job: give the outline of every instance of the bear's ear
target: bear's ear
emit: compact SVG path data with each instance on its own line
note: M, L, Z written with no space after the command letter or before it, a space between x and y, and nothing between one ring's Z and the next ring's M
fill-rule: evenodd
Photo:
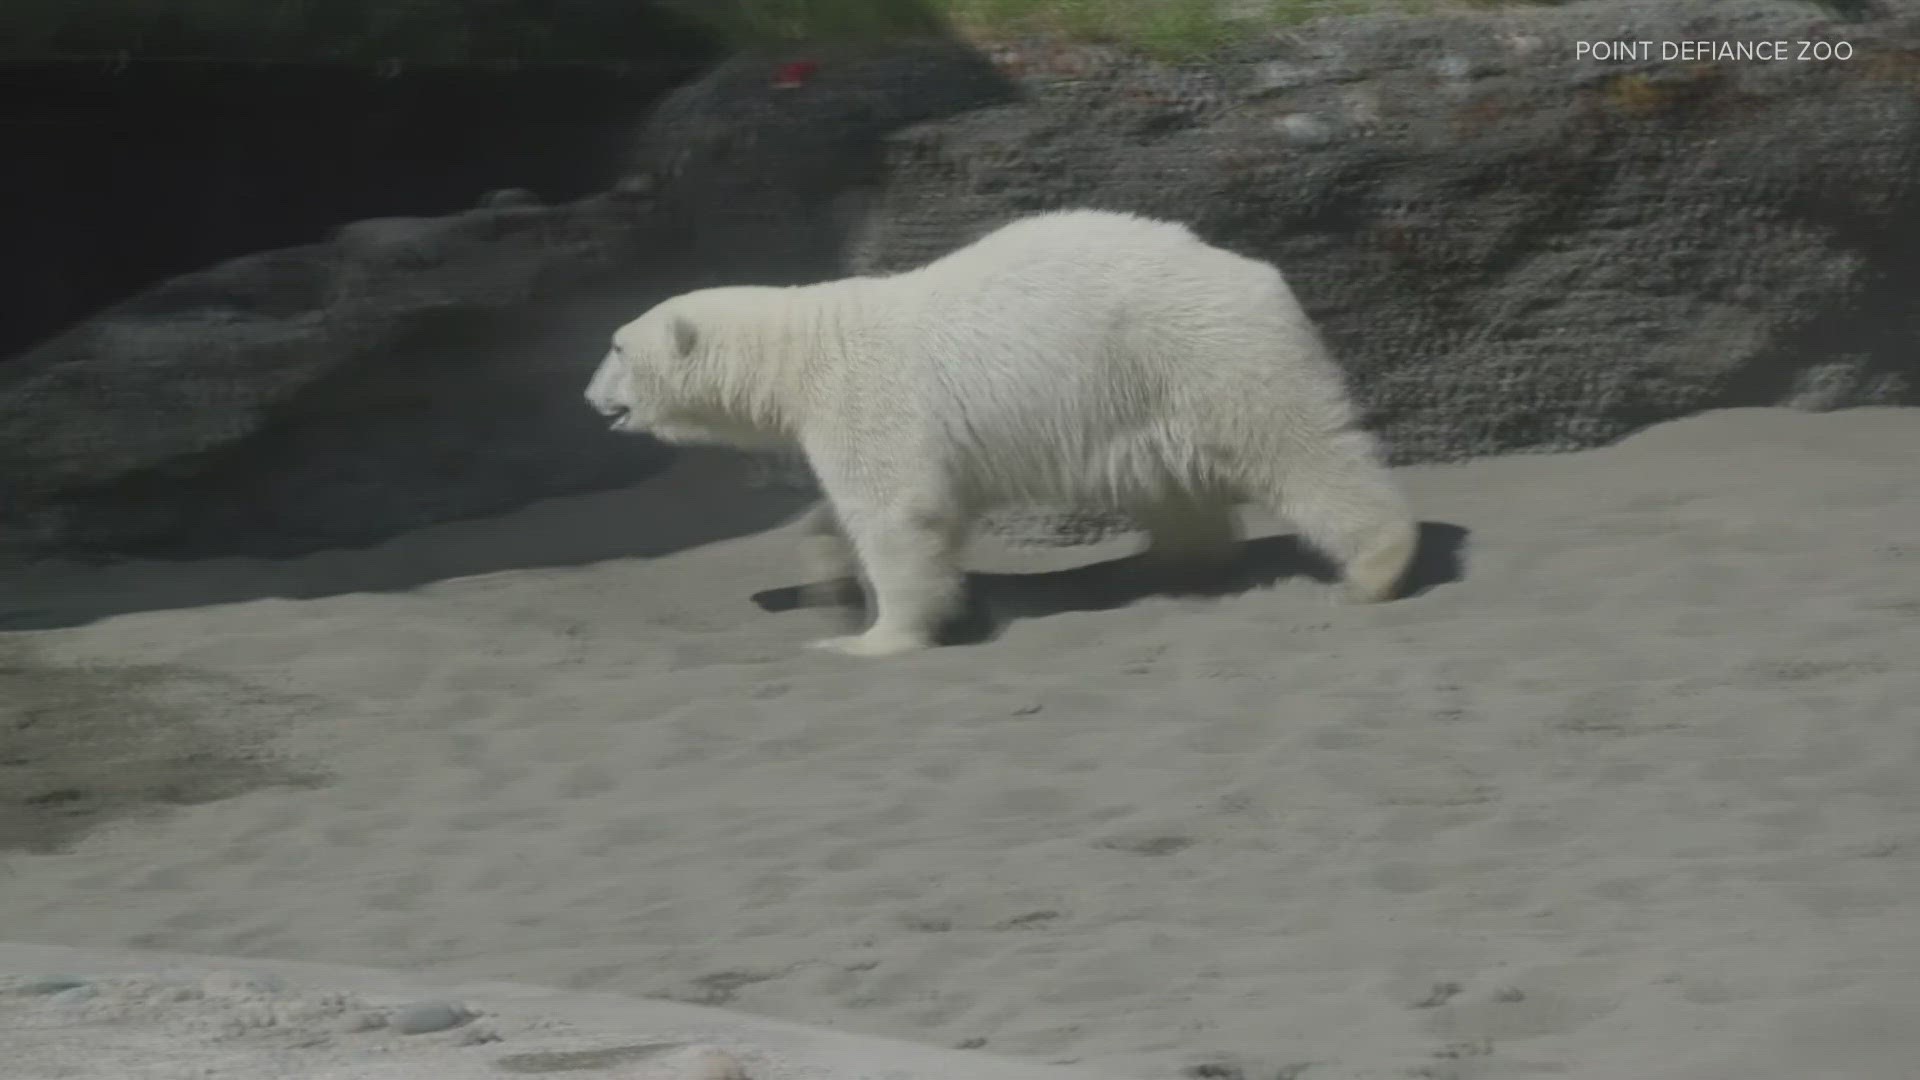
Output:
M691 355L697 343L698 334L695 325L683 315L675 315L671 321L671 330L676 353L683 358Z

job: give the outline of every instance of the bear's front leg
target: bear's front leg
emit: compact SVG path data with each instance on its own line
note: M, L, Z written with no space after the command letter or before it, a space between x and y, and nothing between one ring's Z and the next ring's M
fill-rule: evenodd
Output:
M864 633L813 642L815 648L860 657L894 656L934 647L942 631L964 611L965 581L959 563L960 540L965 536L966 514L943 469L942 450L932 438L916 438L903 418L895 416L878 432L861 431L844 420L802 438L808 459L831 507L830 512L858 560L874 621Z
M820 640L813 647L857 657L887 657L928 649L937 644L940 632L964 611L965 581L958 560L958 542L965 524L948 502L927 489L907 495L894 485L885 485L885 491L864 491L848 499L844 485L825 484L842 490L833 511L861 565L875 619L865 633Z
M863 634L831 638L816 642L814 647L857 657L887 657L933 648L941 630L964 611L964 575L956 560L955 523L926 515L884 511L842 520L864 569L876 618Z

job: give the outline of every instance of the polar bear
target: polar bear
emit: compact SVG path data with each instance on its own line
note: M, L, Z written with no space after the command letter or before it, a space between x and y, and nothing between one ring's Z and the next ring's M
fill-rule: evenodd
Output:
M972 521L984 511L1012 504L1125 511L1145 530L1150 558L1169 568L1205 566L1230 557L1239 540L1234 507L1254 501L1293 521L1308 541L1339 562L1349 595L1360 602L1392 599L1416 549L1416 524L1369 435L1360 427L1342 374L1278 269L1206 243L1182 224L1115 212L1070 209L1025 217L916 270L801 286L708 288L667 299L618 330L585 395L617 432L652 435L666 442L800 450L826 496L805 519L816 571L862 578L875 616L865 633L817 641L815 647L855 656L892 656L929 648L965 604L958 554Z

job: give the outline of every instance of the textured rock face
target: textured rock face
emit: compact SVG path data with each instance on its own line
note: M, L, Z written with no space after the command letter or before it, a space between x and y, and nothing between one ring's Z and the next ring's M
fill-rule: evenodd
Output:
M804 79L783 87L786 64L756 57L730 61L668 96L646 123L633 164L636 173L654 178L675 261L715 279L757 281L840 276L849 268L846 245L876 191L890 182L885 159L890 135L917 123L933 123L1014 98L1018 84L979 53L950 43L932 42L876 56L820 56Z
M1010 55L1027 73L1022 101L907 130L891 139L878 200L864 214L850 254L855 272L889 271L933 257L1009 216L1044 208L1091 204L1180 218L1217 243L1278 263L1350 367L1370 418L1400 462L1604 444L1646 424L1709 408L1751 405L1845 406L1920 402L1920 110L1920 38L1915 22L1825 23L1811 4L1673 4L1642 7L1590 4L1541 13L1398 22L1329 22L1247 63L1179 73L1099 53ZM1845 62L1658 62L1661 41L1847 40L1855 55ZM1603 63L1575 57L1578 40L1653 40L1653 63Z
M0 554L76 556L237 554L271 556L372 540L407 527L509 508L546 495L603 486L655 470L665 457L656 447L610 441L577 407L577 388L626 306L606 282L610 265L636 250L644 220L622 201L605 197L558 208L507 206L430 219L393 219L356 223L331 243L250 256L165 282L0 367ZM662 287L630 272L619 283L640 291Z
M1814 4L1745 1L1646 5L1592 2L1522 14L1325 22L1248 47L1232 62L1176 69L1097 49L1018 45L987 57L942 44L870 58L823 56L798 86L779 86L780 58L731 60L670 96L643 128L632 178L607 195L553 208L501 196L464 215L356 223L328 244L263 254L169 282L0 367L0 555L291 554L636 479L665 463L663 448L609 439L577 398L610 330L665 294L709 284L790 282L899 269L936 257L1020 213L1066 205L1128 209L1185 220L1212 241L1280 264L1352 373L1359 398L1398 462L1598 445L1658 421L1717 406L1920 404L1920 70L1920 17L1838 22ZM1844 39L1846 60L1661 62L1658 42ZM1124 522L1040 513L1001 517L992 526L1036 543L1074 543ZM1603 63L1575 56L1578 40L1652 40L1653 61Z

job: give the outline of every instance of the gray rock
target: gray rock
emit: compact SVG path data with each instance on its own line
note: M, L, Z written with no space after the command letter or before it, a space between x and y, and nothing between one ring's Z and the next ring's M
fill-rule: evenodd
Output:
M536 193L524 188L504 188L486 192L478 203L481 208L497 208L539 206L542 201Z
M48 998L53 1004L63 1007L77 1006L92 1000L98 996L98 989L89 982L56 991Z
M651 175L641 173L624 177L616 183L612 193L621 199L640 200L650 199L657 193L657 183Z
M648 119L628 172L654 177L655 212L679 227L672 240L688 263L716 281L738 277L770 284L835 276L844 271L844 237L872 194L887 135L913 124L937 120L1013 98L1014 87L977 52L951 43L927 43L877 55L821 55L817 72L803 89L784 92L773 87L777 63L757 56L724 61L703 77L669 95Z
M420 526L512 510L536 500L629 484L660 471L674 455L654 441L610 437L580 395L613 330L665 296L704 284L814 280L839 272L848 196L870 177L888 131L1008 95L1006 84L976 53L947 44L879 56L824 57L819 75L800 92L772 92L773 60L740 58L721 65L656 110L628 173L648 181L557 207L498 200L462 214L354 222L324 243L248 256L165 282L0 365L0 559L235 556L280 557L377 541ZM766 490L739 519L672 530L691 544L780 523L808 494ZM633 550L637 537L567 536L510 564L584 561ZM476 552L459 566L416 567L366 587L396 587L441 575L503 569Z
M1649 424L1720 406L1920 404L1920 311L1913 251L1920 242L1920 100L1912 92L1920 19L1884 20L1844 31L1860 52L1850 64L1651 64L1643 71L1576 60L1566 42L1620 31L1623 4L1583 4L1523 13L1321 21L1299 29L1283 55L1248 59L1249 71L1172 125L1140 126L1144 102L1181 92L1183 72L1136 60L1100 79L1024 79L1018 101L912 127L891 138L882 185L851 246L852 271L875 274L922 263L1013 217L1039 209L1091 205L1179 218L1212 241L1279 264L1348 367L1369 421L1401 463L1521 450L1563 450L1609 443ZM1815 4L1745 1L1629 6L1631 36L1659 41L1793 36L1829 14ZM1304 57L1332 56L1359 82L1328 83ZM1328 116L1341 116L1366 138L1333 138Z
M657 444L610 439L578 396L612 329L678 284L643 259L645 221L611 199L590 199L563 208L510 207L436 218L362 222L325 244L249 256L166 282L0 366L0 527L11 557L233 554L271 556L362 543L420 525L509 509L552 495L602 488L651 474L668 459Z
M1320 146L1333 141L1336 136L1336 129L1328 122L1308 113L1291 113L1274 120L1274 127L1287 141L1304 146Z
M469 1022L477 1015L455 1002L423 1002L402 1007L393 1011L389 1018L388 1026L397 1033L405 1035L427 1034L451 1029Z

